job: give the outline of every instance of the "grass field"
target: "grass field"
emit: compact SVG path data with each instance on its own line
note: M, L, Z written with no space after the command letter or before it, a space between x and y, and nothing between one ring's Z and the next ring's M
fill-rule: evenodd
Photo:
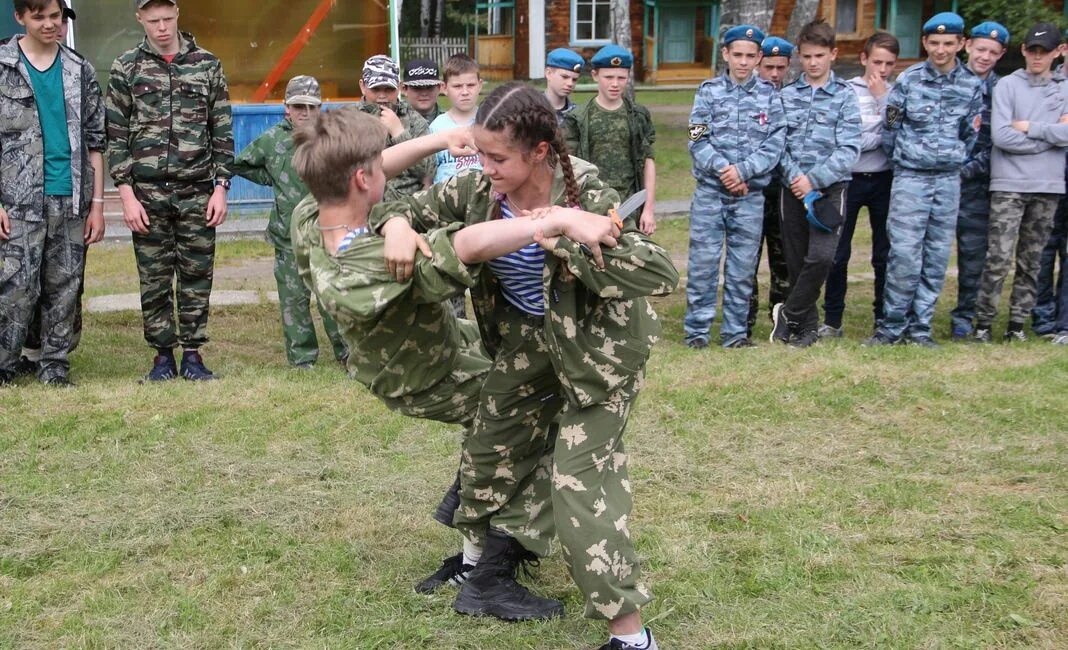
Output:
M213 384L137 385L149 362L137 313L90 314L72 372L78 388L60 393L28 381L0 393L0 648L86 647L583 648L602 643L603 627L580 618L581 602L556 551L536 572L535 589L565 601L569 616L552 623L511 625L462 617L450 611L452 592L422 598L410 586L458 548L458 537L428 517L456 464L458 430L392 415L326 360L313 372L292 371L284 365L275 305L214 309L206 359L225 378ZM850 285L846 340L799 351L767 345L749 351L691 351L680 345L683 292L656 302L667 326L627 433L636 505L631 527L656 599L646 612L664 648L1062 648L1068 646L1068 399L1068 352L1038 341L1018 346L864 349L857 343L870 329L870 280ZM256 241L221 244L218 288L270 287L268 247ZM130 248L112 245L92 251L89 294L136 288ZM659 239L685 261L686 221L663 222ZM944 334L951 290L942 298L937 333ZM756 334L766 341L768 326L763 318Z

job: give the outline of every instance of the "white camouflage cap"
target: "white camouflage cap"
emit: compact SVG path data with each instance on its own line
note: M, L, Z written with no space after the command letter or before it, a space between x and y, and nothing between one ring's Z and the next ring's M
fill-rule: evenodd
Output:
M364 63L362 74L362 81L369 88L388 86L392 88L399 88L399 67L391 58L385 55L374 55Z
M318 106L322 104L320 84L314 77L306 75L301 75L293 78L287 83L285 98L285 104L289 105L297 104Z

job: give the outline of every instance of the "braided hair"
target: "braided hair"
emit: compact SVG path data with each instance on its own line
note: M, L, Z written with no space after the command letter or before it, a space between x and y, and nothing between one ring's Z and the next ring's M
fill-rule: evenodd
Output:
M497 87L477 109L475 124L491 132L507 131L512 141L524 152L529 152L541 142L549 143L548 163L552 169L560 165L564 176L567 203L571 207L579 207L579 190L569 156L568 150L558 124L556 113L542 93L520 82L512 82ZM493 217L500 218L499 202Z

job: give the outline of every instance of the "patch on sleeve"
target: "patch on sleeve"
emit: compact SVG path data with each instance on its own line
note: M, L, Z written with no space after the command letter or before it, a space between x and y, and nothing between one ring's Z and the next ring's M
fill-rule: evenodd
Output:
M982 123L982 114L977 114L973 120L973 129L978 132L980 130Z
M688 129L689 139L692 141L696 141L707 132L707 124L690 124Z
M886 126L889 128L893 128L900 122L903 115L903 111L900 107L892 105L888 105L886 109Z

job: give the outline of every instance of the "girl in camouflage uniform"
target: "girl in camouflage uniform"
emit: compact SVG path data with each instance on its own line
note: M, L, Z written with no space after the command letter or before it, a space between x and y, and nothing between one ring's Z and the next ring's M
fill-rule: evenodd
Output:
M458 222L471 225L501 219L514 219L515 232L482 237L478 225L459 231L453 244L463 262L489 261L471 292L482 339L495 362L484 383L474 430L465 445L460 508L454 521L468 539L483 546L483 555L453 603L458 612L510 619L562 616L561 603L532 595L514 580L518 563L547 554L554 531L560 537L571 574L586 597L586 616L608 620L610 631L617 635L605 648L656 648L637 611L652 597L638 579L638 562L627 525L632 502L621 433L642 383L645 363L661 327L645 296L670 294L679 278L666 252L626 222L614 248L603 250L603 268L591 261L590 250L565 237L545 237L524 213L559 206L553 217L577 216L572 208L606 215L619 198L599 180L592 165L569 157L552 109L541 94L520 84L508 84L493 91L477 112L475 133L484 171L463 174L405 200L376 207L369 221L386 236L387 263L405 274L416 254L412 229L427 230ZM511 235L527 244L518 254L494 257L514 248ZM552 435L548 423L559 422L559 436Z

